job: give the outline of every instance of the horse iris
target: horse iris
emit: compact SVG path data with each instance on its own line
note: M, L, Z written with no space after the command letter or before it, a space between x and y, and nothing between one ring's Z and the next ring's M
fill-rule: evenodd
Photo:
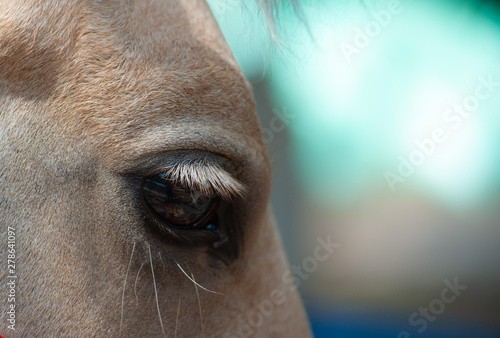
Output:
M207 229L211 224L215 217L216 204L217 200L214 196L206 196L196 189L189 189L185 187L177 185L164 174L143 179L142 194L146 203L159 218L169 226L181 230L200 229Z

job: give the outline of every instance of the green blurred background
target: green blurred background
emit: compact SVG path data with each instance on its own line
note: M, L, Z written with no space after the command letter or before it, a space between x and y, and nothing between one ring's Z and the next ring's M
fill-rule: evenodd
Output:
M300 267L306 258L313 256L318 238L331 238L341 246L330 257L301 280L300 290L317 337L500 337L500 146L500 9L495 1L452 0L350 1L306 1L302 3L305 24L288 5L279 10L273 37L261 10L252 1L210 0L210 5L243 71L253 85L265 141L272 159L274 180L272 200L291 264ZM441 296L448 280L468 287L452 301L444 302ZM423 307L431 310L427 317L420 312Z

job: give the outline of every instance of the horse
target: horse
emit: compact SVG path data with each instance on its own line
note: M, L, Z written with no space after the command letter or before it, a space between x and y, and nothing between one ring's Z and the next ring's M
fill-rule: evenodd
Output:
M204 0L1 0L0 19L0 218L6 259L1 270L3 319L0 325L0 334L9 337L121 337L128 336L191 337L310 337L309 324L295 286L270 207L270 168L251 90Z

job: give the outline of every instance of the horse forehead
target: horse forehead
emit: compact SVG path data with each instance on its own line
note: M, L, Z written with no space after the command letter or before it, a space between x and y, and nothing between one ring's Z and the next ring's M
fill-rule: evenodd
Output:
M256 135L258 127L250 88L234 59L206 3L201 0L184 0L148 1L138 0L106 7L100 11L111 10L114 14L112 20L106 22L113 31L113 36L106 43L121 49L118 58L113 57L109 58L110 65L102 66L100 74L104 79L97 78L101 85L96 87L91 83L85 87L80 86L85 97L94 88L98 88L99 94L92 97L107 97L106 102L115 102L111 109L102 106L92 110L100 116L105 115L105 121L115 120L134 133L136 129L144 129L145 124L154 126L174 122L197 123L204 126L220 123L227 129L235 129L235 133ZM105 126L99 118L98 128L105 131Z
M118 43L125 41L135 47L134 52L154 54L161 50L166 51L179 48L179 44L186 46L203 45L216 52L219 57L227 63L237 68L231 52L222 35L213 17L209 8L204 0L153 0L149 1L139 0L116 1L106 2L91 9L100 13L102 19L105 15L108 27L120 41Z
M134 74L136 80L147 79L152 86L175 87L190 87L192 81L205 82L202 86L207 87L209 76L218 73L220 79L242 82L241 72L210 11L204 0L119 0L100 2L91 6L84 5L80 13L75 13L76 18L81 17L69 33L75 42L69 49L70 56L76 61L70 69L74 72L82 69L104 73L119 79L123 70ZM150 92L156 88L149 88Z
M80 129L91 128L90 134L106 134L118 129L124 138L149 125L187 121L206 125L218 122L238 133L256 135L258 130L250 88L237 65L206 3L200 0L152 0L80 1L53 3L49 0L16 7L15 2L8 2L5 17L10 17L11 32L7 24L0 28L11 44L20 36L20 48L10 48L12 55L10 62L8 53L2 68L11 69L5 76L11 83L21 82L19 92L28 91L37 98L47 99L49 109L54 117L66 126L73 124ZM21 71L15 72L16 67L22 67ZM26 87L27 81L35 84ZM81 124L82 119L89 123Z
M19 34L34 33L39 41L48 40L41 34L49 30L53 31L54 38L69 38L65 33L74 34L76 30L82 30L82 23L93 29L106 34L119 32L124 34L119 37L128 41L131 36L137 38L135 42L139 40L146 45L150 43L158 45L170 41L172 36L179 38L195 39L208 45L222 55L229 62L234 62L229 49L208 6L204 0L109 0L105 1L97 0L67 0L63 2L56 0L26 0L22 1L0 0L0 6L2 7L0 27L4 33L10 33L11 37ZM30 40L24 36L25 41Z

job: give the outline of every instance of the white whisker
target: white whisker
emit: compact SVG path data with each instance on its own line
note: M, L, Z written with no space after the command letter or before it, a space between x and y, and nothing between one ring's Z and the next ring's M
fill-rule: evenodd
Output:
M163 281L166 275L166 270L167 272L166 266L163 260L160 252L158 252L159 257L162 264L164 270L163 270L164 272L162 277L160 281Z
M164 337L166 337L163 324L161 315L160 310L158 296L155 278L154 274L154 270L153 265L151 251L150 245L148 245L149 253L150 257L150 261L153 279L156 302L158 314L162 331Z
M195 285L195 288L198 301L200 316L200 321L201 325L202 333L203 338L205 337L204 333L204 329L202 313L201 304L200 298L198 290L198 284L194 279L194 275L192 274L193 281Z
M215 294L221 295L223 296L224 294L210 290L197 283L194 279L189 276L175 259L174 260L179 268L187 278L193 282L196 285L202 289L208 292Z
M139 276L140 272L142 269L145 263L146 262L142 263L139 269L135 280L134 287L134 291L136 299L137 304L138 302L137 290L136 289Z
M124 304L124 302L126 287L128 276L132 261L133 255L135 250L136 242L134 242L132 251L129 262L128 267L126 273L123 289L122 295L121 308L121 316L120 327L119 331L121 332L123 324Z

